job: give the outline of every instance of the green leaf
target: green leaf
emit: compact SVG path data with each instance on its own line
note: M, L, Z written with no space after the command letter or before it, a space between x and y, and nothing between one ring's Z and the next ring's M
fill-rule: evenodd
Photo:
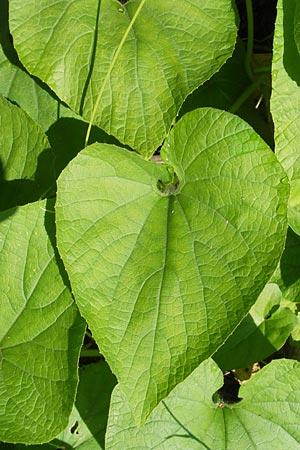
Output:
M292 302L300 302L300 237L289 228L287 234L285 248L277 268L272 276L271 281L278 284L285 300L288 300Z
M34 121L38 123L44 132L48 129L51 124L56 121L61 114L73 114L70 110L64 106L60 102L49 89L38 80L31 78L29 74L20 62L13 46L12 39L9 31L8 10L8 1L2 1L0 7L0 71L1 75L0 80L0 93L19 105Z
M0 96L0 181L1 191L0 210L5 209L36 200L45 193L54 182L53 155L46 137L38 126L24 111Z
M52 148L55 153L55 168L56 178L60 174L64 167L77 155L80 150L84 148L85 135L86 135L88 124L79 118L61 117L50 127L47 133ZM119 143L116 139L108 135L97 127L92 127L90 138L90 142L101 142L114 144L118 145Z
M268 283L263 290L247 315L233 333L227 340L224 345L219 348L213 358L223 371L246 367L257 361L261 361L282 347L293 330L296 325L297 319L295 315L289 308L280 306L282 299L282 294L276 283Z
M300 196L300 178L296 178L298 179L293 179L291 182L291 187L289 200L288 207L288 216L289 224L294 231L299 235L300 235L300 200L299 202Z
M278 0L277 13L273 50L273 60L272 71L273 81L272 85L271 108L275 130L275 149L277 156L287 173L289 177L291 185L291 194L288 213L289 220L289 224L296 233L300 234L300 208L299 204L300 162L299 142L300 136L300 57L295 39L294 30L294 17L299 17L295 9L297 4L296 0Z
M232 55L217 73L187 97L180 110L179 118L187 112L200 107L212 107L229 111L236 114L250 124L261 137L272 147L274 146L273 127L269 115L263 108L265 102L269 102L269 88L265 87L269 82L268 75L264 74L257 75L254 81L250 80L246 71L244 62L246 57L245 44L238 38ZM271 55L257 54L255 59L257 68L271 65ZM256 106L260 98L261 94L264 100L259 109Z
M173 122L186 96L215 73L232 53L236 37L235 13L231 0L217 0L207 3L196 0L182 0L174 5L174 0L156 0L146 1L112 68L111 61L141 1L134 0L124 3L110 0L77 2L71 1L41 3L37 5L35 1L10 0L10 25L15 47L22 62L29 71L48 84L62 101L89 121L100 89L104 85L104 91L96 115L95 124L149 158L162 142ZM107 84L103 85L105 76L110 73Z
M41 128L46 133L52 148L53 155L50 157L54 160L55 178L61 171L67 164L84 146L88 124L63 104L46 85L31 77L22 66L16 54L11 41L8 28L8 6L5 1L0 7L0 71L1 75L0 80L0 93L5 97L22 108ZM119 142L96 127L92 127L90 138L90 142L106 142L119 144ZM12 197L9 191L8 193L2 196L2 203L6 197L6 202L5 209L15 205L9 204L7 199ZM24 184L17 190L19 195L25 196ZM52 161L47 160L45 163L48 173L50 165L53 165ZM38 199L37 188L33 187L35 194L35 199ZM45 173L43 173L40 178L45 179ZM29 201L27 198L23 203Z
M128 404L120 386L116 387L113 393L106 440L106 450L202 450L234 450L241 449L270 450L294 450L299 448L300 432L298 421L300 410L300 362L290 360L275 360L259 372L240 388L239 396L243 400L236 404L213 403L212 396L222 385L222 373L213 361L206 360L181 384L175 388L166 401L165 405L161 403L153 412L143 427L139 429L136 427Z
M106 363L102 362L101 363L93 364L80 368L79 374L80 378L75 405L66 428L56 439L71 446L72 449L89 450L99 450L104 449L104 439L106 428L111 393L116 383L116 380Z
M38 123L44 132L48 129L50 125L58 119L60 115L66 114L69 110L68 116L72 114L72 112L62 105L60 101L54 98L45 90L23 70L19 67L12 64L7 58L1 47L0 48L0 70L1 74L0 81L0 94L9 99L21 107L34 121Z
M299 2L296 2L295 6L294 21L294 36L295 42L298 50L299 56L300 54L300 7Z
M162 150L165 165L146 161L136 154L114 146L95 144L82 151L69 165L58 180L57 223L58 246L70 277L73 290L81 312L86 319L101 350L121 384L138 423L143 421L157 404L204 359L211 355L224 341L246 314L274 270L283 249L286 230L286 208L288 192L285 175L274 154L246 123L231 114L207 108L188 113L175 125Z
M55 448L52 444L50 444L32 445L18 444L0 443L0 450L55 450L56 446ZM68 449L62 449L65 450L70 450Z
M80 318L69 291L62 280L66 275L61 264L57 260L52 245L55 239L54 212L45 213L46 202L40 202L0 213L0 239L1 244L0 261L1 268L0 277L1 290L0 299L1 318L0 357L0 439L7 442L36 443L47 442L66 426L73 404L77 382L77 364L84 328L84 324Z
M228 110L243 93L249 85L250 81L245 70L245 66L241 63L245 58L245 53L244 44L238 37L234 51L232 55L221 68L219 71L187 97L180 110L179 118L188 112L200 107L212 107L220 109Z

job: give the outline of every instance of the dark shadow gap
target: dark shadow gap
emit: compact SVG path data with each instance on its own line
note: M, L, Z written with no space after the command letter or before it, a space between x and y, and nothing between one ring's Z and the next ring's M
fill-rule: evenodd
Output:
M224 372L224 383L222 387L217 391L213 395L212 399L213 403L218 404L222 409L225 405L239 403L242 399L238 397L240 386L232 371Z

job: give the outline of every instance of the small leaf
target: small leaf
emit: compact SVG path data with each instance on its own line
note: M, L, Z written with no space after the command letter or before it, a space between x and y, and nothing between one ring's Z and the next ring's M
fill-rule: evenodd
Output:
M137 429L128 402L119 384L113 392L106 441L106 450L134 449L143 450L217 450L253 449L258 450L298 450L300 439L298 420L300 409L300 362L290 360L275 360L259 372L240 388L239 396L242 400L236 404L213 403L213 395L222 385L222 373L213 361L206 360L182 383L176 387L165 402L160 404L153 412L143 427Z
M53 157L48 140L36 123L21 109L0 96L0 181L1 191L0 210L2 210L19 205L37 200L41 195L46 193L50 186L55 182L54 173L54 165Z
M29 71L48 84L62 101L89 121L100 89L104 85L104 90L94 123L121 142L139 151L149 158L161 143L169 130L186 96L215 73L232 53L236 37L236 19L231 0L217 0L207 3L196 0L182 0L175 5L173 0L156 0L146 1L116 60L115 66L111 66L114 55L140 3L134 0L122 5L117 1L107 0L98 1L90 0L82 2L64 1L59 4L53 2L37 5L35 0L10 0L10 25L15 47L22 62ZM112 70L107 83L103 85L106 75Z
M289 308L280 306L282 299L282 294L278 286L274 283L268 283L263 290L247 315L233 333L227 340L224 345L219 348L213 358L223 371L246 367L257 361L261 361L282 347L286 341L296 325L297 319L295 315Z
M270 281L274 283L277 283L283 295L284 299L293 302L300 302L300 237L289 227L287 234L285 248L277 268Z
M185 115L174 127L161 152L164 161L170 165L144 161L140 156L115 146L95 144L82 151L63 172L58 181L57 220L58 246L70 277L77 304L86 319L101 350L117 377L130 403L137 422L143 422L155 406L204 359L211 355L224 341L246 314L274 270L283 249L286 230L286 208L289 186L280 181L285 175L274 154L246 123L229 113L204 108ZM175 183L174 171L179 181L176 191L167 195L158 188L158 181L166 186Z
M65 427L73 405L77 383L77 363L84 327L70 293L62 280L63 268L58 265L52 243L55 238L54 215L44 211L46 203L40 202L0 213L0 263L1 267L0 278L1 289L0 298L1 313L0 326L0 439L7 442L36 443L47 442Z
M81 367L79 373L80 379L77 392L76 401L67 426L65 430L57 436L53 444L58 440L69 445L72 449L89 450L99 450L104 449L104 439L106 428L111 392L116 383L116 379L112 374L108 366L105 362L95 364L91 364Z

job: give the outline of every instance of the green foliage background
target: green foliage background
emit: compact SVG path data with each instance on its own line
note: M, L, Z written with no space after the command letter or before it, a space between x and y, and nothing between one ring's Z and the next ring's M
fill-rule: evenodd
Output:
M204 4L196 0L183 0L174 6L173 0L84 0L28 0L3 0L0 5L0 182L1 186L0 215L0 434L0 449L40 449L61 448L86 450L181 449L246 449L250 445L261 450L299 449L299 362L288 358L266 364L286 342L290 353L282 355L298 359L299 331L299 153L297 143L299 124L299 0L278 0L272 60L265 66L253 59L251 0L247 0L248 16L248 43L238 38L238 13L232 0L218 0ZM226 378L221 373L252 365L259 360L264 367L229 400L221 388Z

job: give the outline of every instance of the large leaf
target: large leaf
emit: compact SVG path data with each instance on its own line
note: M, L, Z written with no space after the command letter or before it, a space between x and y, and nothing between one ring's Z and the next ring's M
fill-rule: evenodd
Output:
M33 198L37 200L38 196L49 188L49 184L54 183L55 178L73 157L83 148L88 125L85 121L63 105L48 92L44 89L22 69L14 65L8 60L0 47L0 93L22 108L23 112L19 108L14 108L15 114L30 122L31 128L38 130L37 124L46 132L52 151L48 148L32 169L32 173L37 169L36 177L44 186L41 190L37 184L27 183L31 176L26 175L27 181L22 180L5 186L6 191L1 196L2 209L8 208L18 203L25 203L31 200L29 193L34 192ZM22 135L14 140L20 145L14 147L20 152L22 162L26 153L31 151L31 160L34 153L37 159L43 149L35 145L33 153L31 148L25 148L28 143L26 130L22 129ZM119 143L116 139L108 135L97 127L92 127L90 138L91 142L98 142ZM9 123L9 128L13 129L7 109L2 108L2 115L5 121ZM9 144L5 137L4 131L2 129L2 153ZM30 121L24 111L36 122ZM18 165L14 162L14 170L18 170ZM22 178L22 173L19 173L18 178ZM13 198L18 195L18 202ZM50 177L51 183L47 181Z
M11 444L0 443L0 450L53 450L56 448L59 450L67 449L90 450L99 450L104 449L104 440L108 415L111 393L116 383L116 379L112 374L107 364L103 361L96 364L90 364L82 366L79 370L79 381L75 404L72 411L66 428L48 444L35 445Z
M244 450L248 449L263 450L299 450L300 434L299 422L300 406L300 363L292 360L276 360L257 373L254 377L240 388L239 397L243 399L239 403L231 404L213 403L212 396L222 385L222 374L214 362L206 360L181 384L171 393L165 404L161 404L156 408L143 427L139 429L136 427L128 404L120 386L116 387L113 393L106 442L106 450L208 450Z
M55 238L54 215L50 213L45 214L46 202L41 202L0 213L0 234L1 240L0 263L1 268L0 277L1 292L0 297L1 308L0 327L1 332L0 341L0 440L11 442L36 443L46 442L51 439L66 426L73 404L77 383L77 367L79 350L83 333L83 323L79 316L69 291L63 281L64 272L57 260L51 243Z
M11 207L29 202L37 199L48 190L55 180L54 176L53 155L51 152L48 140L42 131L38 126L24 111L0 96L0 185L1 191L0 210L6 209Z
M217 349L245 315L275 268L283 248L286 229L286 207L289 186L284 182L286 177L274 154L246 123L231 114L207 108L187 114L176 124L162 150L164 165L145 161L137 155L115 146L95 144L82 151L64 171L58 181L57 222L58 245L67 269L79 308L90 326L99 346L120 382L138 421L143 421L154 407L177 383L181 381L204 359ZM173 167L179 178L179 187L177 187Z
M274 122L275 132L275 148L278 158L287 172L291 183L291 194L289 202L289 223L296 233L300 234L300 153L299 148L300 128L300 56L297 47L297 43L295 39L295 34L299 28L294 29L294 20L299 18L299 11L297 14L297 7L299 10L299 3L295 0L279 0L277 7L277 17L275 29L272 73L273 77L271 103L271 110Z
M231 0L217 0L207 3L196 0L182 0L174 5L174 0L156 0L146 1L131 30L112 69L111 64L115 53L141 1L120 2L109 0L90 0L84 1L64 0L60 2L45 0L38 3L34 0L24 2L20 0L10 0L10 23L15 46L22 62L29 71L47 83L62 100L89 120L102 84L104 90L94 122L121 142L141 151L147 158L160 145L186 96L215 73L232 53L236 36L235 13ZM107 73L109 75L107 83L103 84Z
M41 83L38 79L31 77L21 64L14 50L8 27L8 6L5 0L0 6L0 94L21 107L41 128L47 135L51 145L52 153L43 154L43 164L45 169L42 174L39 166L39 177L45 186L46 176L54 162L55 177L66 165L84 146L88 124L63 104L46 85ZM109 136L96 126L91 129L90 141L106 142L119 144L117 140ZM15 191L28 202L28 192L29 186L28 182L23 180ZM1 199L7 208L13 206L11 192L2 193ZM27 137L23 132L19 145L23 160L27 151L26 147ZM31 184L36 200L40 194L36 185ZM4 117L8 120L8 112L2 109ZM35 147L35 154L39 153L39 148ZM5 141L5 136L2 130L2 136Z
M282 294L277 284L273 283L268 283L263 290L247 315L228 339L223 346L221 346L213 357L222 370L231 370L237 368L244 368L258 361L261 361L282 347L295 327L297 322L296 316L289 308L280 305L282 298Z

